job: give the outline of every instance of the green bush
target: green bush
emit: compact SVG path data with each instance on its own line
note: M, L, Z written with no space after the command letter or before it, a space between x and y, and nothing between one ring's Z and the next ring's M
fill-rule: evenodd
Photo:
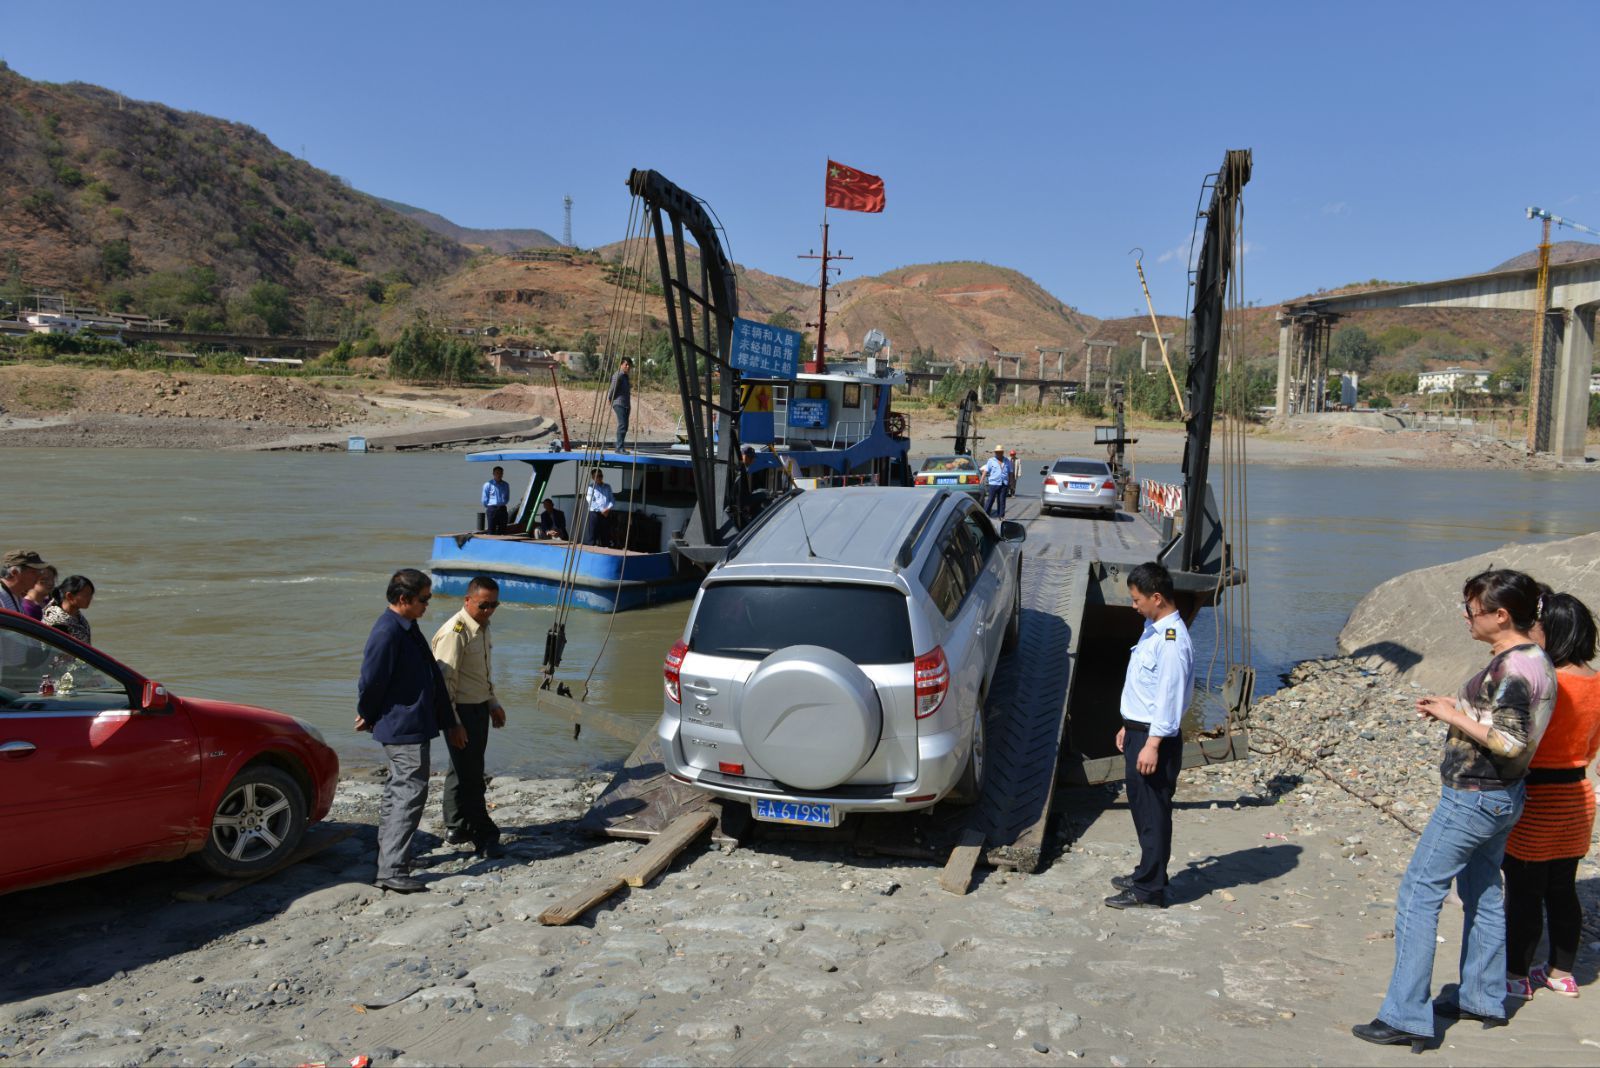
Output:
M1591 394L1589 398L1589 410L1587 423L1590 428L1600 427L1600 394Z
M1098 395L1085 391L1081 391L1070 401L1070 406L1075 413L1085 418L1092 419L1100 419L1105 417L1106 409L1101 399Z

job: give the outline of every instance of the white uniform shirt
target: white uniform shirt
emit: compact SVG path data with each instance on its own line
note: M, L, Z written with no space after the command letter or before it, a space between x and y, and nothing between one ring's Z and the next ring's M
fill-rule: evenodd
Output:
M614 495L608 484L603 482L597 483L591 482L586 491L586 501L590 511L596 513L604 512L614 506Z
M1146 621L1142 635L1132 650L1120 702L1121 716L1126 720L1150 724L1150 735L1156 737L1171 737L1179 734L1181 719L1191 699L1194 681L1193 654L1190 636L1178 612L1174 611L1156 622Z

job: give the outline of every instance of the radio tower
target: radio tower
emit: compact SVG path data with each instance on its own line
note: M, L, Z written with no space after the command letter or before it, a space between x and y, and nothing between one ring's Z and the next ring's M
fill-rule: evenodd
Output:
M565 246L569 248L573 247L572 228L572 209L573 199L569 194L563 197L564 211L564 219L563 242Z

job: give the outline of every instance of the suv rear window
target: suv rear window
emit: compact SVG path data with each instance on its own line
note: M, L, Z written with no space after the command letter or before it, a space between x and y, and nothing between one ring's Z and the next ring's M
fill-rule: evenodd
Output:
M1109 468L1104 463L1091 461L1057 461L1052 470L1052 474L1063 474L1085 476L1105 476L1109 474Z
M807 583L717 583L705 587L689 638L690 651L705 655L760 660L779 649L801 644L816 645L833 650L859 664L907 663L914 660L907 596L894 588L881 586Z

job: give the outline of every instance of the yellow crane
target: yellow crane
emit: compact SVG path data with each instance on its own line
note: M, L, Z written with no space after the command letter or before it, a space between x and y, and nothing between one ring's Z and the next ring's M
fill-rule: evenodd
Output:
M1552 223L1600 237L1599 231L1556 215L1535 206L1526 208L1527 219L1542 219L1542 235L1539 250L1537 282L1536 311L1530 369L1529 416L1527 434L1527 446L1530 452L1537 451L1540 445L1539 430L1546 421L1542 417L1542 385L1549 291L1550 230Z

